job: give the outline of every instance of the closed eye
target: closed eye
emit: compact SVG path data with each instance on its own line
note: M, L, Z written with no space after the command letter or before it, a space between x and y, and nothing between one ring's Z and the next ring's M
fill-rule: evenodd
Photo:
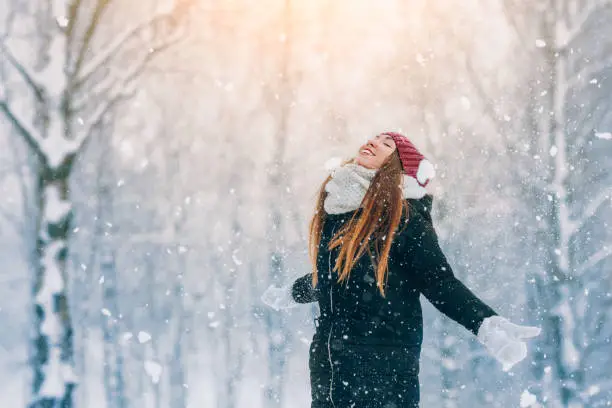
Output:
M390 144L386 143L384 143L384 145L390 148L392 148L392 146ZM387 136L386 135L385 140L389 140L390 138L391 137ZM380 137L380 135L377 135L376 138L379 139Z

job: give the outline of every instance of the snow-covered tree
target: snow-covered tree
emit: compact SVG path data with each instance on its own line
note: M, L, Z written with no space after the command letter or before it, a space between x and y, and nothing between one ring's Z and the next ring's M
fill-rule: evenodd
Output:
M474 81L500 133L505 135L514 180L522 205L518 207L523 215L519 229L524 238L526 250L525 267L529 272L526 284L530 315L539 317L544 333L535 342L533 373L536 380L530 390L542 406L579 408L589 406L610 392L609 379L602 375L603 363L597 361L610 347L610 326L605 317L610 312L609 283L600 278L610 271L612 260L612 236L602 226L610 222L608 215L612 204L612 174L602 158L612 153L612 147L600 145L597 136L612 122L608 76L612 69L612 57L609 24L603 23L612 19L612 1L587 1L559 0L525 2L508 0L503 2L506 17L517 36L512 55L512 68L518 86L495 97L490 94L496 82L474 73Z
M22 137L29 147L31 155L38 159L34 183L38 206L36 215L38 230L35 238L38 256L33 285L35 314L32 363L33 377L31 407L73 406L73 391L78 381L73 370L73 329L67 292L66 268L73 207L70 194L69 179L75 163L95 129L118 102L131 94L140 75L154 56L181 38L187 2L162 1L151 11L141 13L119 29L109 32L112 20L108 15L122 8L117 2L105 0L54 0L25 6L17 1L8 4L8 23L0 40L0 48L5 76L0 84L0 111L12 126L15 137ZM35 34L27 37L12 35L14 27L23 27L28 15L34 15ZM35 50L32 56L19 56L16 49Z
M283 0L276 19L277 31L282 33L275 46L278 76L269 82L264 91L264 104L273 112L274 124L271 145L271 162L268 167L266 185L266 240L268 256L267 263L269 282L278 284L288 278L288 271L286 258L289 246L287 239L288 224L287 219L291 220L296 210L292 204L294 200L291 193L292 177L292 168L287 159L288 145L293 138L290 133L290 119L295 103L295 80L292 70L295 63L292 52L296 40L293 25L296 4L290 0ZM283 392L286 382L287 355L293 338L292 333L287 327L285 315L268 309L265 316L266 328L270 336L268 348L268 369L267 384L264 394L264 406L279 408L283 406Z
M99 262L98 270L100 275L98 282L102 292L102 306L100 315L103 338L104 360L104 383L106 402L109 406L124 408L128 407L128 398L126 394L124 362L123 340L121 336L123 329L122 315L119 308L119 278L116 254L117 241L115 237L118 230L114 215L114 189L117 184L117 176L115 172L117 168L116 159L109 138L105 138L100 144L103 150L99 161L106 166L98 168L97 193L97 207L95 239L97 244L95 250L95 255ZM112 122L99 127L111 134Z
M474 102L477 98L470 84L464 61L467 55L480 59L486 58L487 51L480 51L480 46L496 41L482 36L491 30L488 25L499 24L499 14L490 13L491 22L482 25L477 13L469 17L459 16L456 7L480 9L481 4L462 4L458 6L452 2L438 1L417 6L417 2L405 3L401 9L407 23L402 28L399 43L404 45L406 52L398 54L391 67L394 76L385 78L394 85L391 91L397 99L401 98L413 126L408 132L425 154L437 165L437 178L429 185L434 197L433 217L440 241L454 269L454 273L501 314L508 315L510 311L500 299L504 292L491 282L500 281L503 288L512 288L514 280L508 278L508 272L515 273L512 269L514 246L507 245L508 228L511 224L511 207L507 190L503 188L506 171L503 163L496 159L500 151L499 138L482 117L482 109ZM468 401L489 406L494 399L501 407L516 399L508 391L516 382L496 368L497 364L475 339L448 318L425 306L426 327L431 327L423 351L425 358L422 368L423 383L436 390L443 388L428 403L450 408L463 405ZM516 295L511 306L520 307L523 299ZM418 35L427 35L430 40L420 43ZM499 387L491 392L482 392L490 386Z

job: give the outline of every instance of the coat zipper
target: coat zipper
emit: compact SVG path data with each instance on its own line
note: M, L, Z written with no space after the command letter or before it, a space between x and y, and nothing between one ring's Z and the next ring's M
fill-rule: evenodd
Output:
M330 326L330 331L328 337L328 342L327 346L328 350L328 358L330 366L331 375L330 375L329 398L331 403L334 408L335 405L332 394L333 389L333 385L334 371L332 358L331 353L331 339L334 322L332 322ZM331 268L331 251L330 251L328 260L328 277L330 281L330 312L333 317L333 286Z

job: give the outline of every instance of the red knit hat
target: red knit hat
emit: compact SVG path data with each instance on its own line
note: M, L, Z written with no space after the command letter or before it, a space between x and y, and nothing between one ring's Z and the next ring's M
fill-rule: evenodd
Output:
M381 134L391 136L395 143L405 172L408 176L414 178L421 187L425 187L431 179L435 178L435 170L431 162L430 162L424 157L407 137L401 134L393 132L386 132Z

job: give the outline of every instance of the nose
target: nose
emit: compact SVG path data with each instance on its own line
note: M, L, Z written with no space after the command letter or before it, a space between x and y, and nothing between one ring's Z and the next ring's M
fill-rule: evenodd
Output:
M377 139L370 139L367 144L369 146L371 146L377 148L378 146L379 140Z

